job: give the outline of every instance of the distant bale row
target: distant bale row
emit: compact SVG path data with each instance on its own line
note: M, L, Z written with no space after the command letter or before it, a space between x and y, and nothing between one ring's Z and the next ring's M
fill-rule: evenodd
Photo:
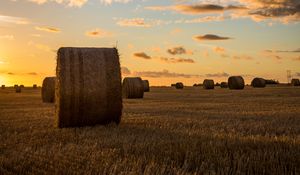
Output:
M184 84L182 82L178 82L175 84L175 88L178 89L183 89L184 88Z
M262 88L266 87L266 83L265 79L261 78L254 78L251 83L251 87L252 86L255 88Z
M5 89L5 85L1 85L1 89Z
M122 95L121 74L118 50L114 48L79 48L69 47L67 48L60 48L57 54L57 58L55 100L55 105L56 125L59 127L76 127L100 124L107 124L111 122L120 123L122 112ZM140 87L144 92L144 88L142 82Z
M226 82L221 82L220 87L223 88L228 88L228 83Z
M214 89L214 80L209 79L205 79L203 82L203 88L209 90L210 89Z
M292 79L291 81L291 85L296 86L300 86L300 80L298 79Z
M125 79L124 77L122 89L123 91L123 97L126 98L130 99L139 98L143 98L145 89L144 85L144 81L139 77L126 77Z
M42 89L42 101L45 103L53 103L55 99L55 84L56 78L54 77L47 77L43 80Z

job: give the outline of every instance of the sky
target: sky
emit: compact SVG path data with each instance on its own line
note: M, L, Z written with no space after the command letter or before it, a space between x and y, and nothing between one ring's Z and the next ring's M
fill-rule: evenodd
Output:
M123 78L139 76L150 81L151 85L168 85L178 82L182 82L186 85L192 85L196 83L202 83L204 79L213 79L217 82L226 81L230 75L242 75L248 84L255 77L259 77L287 82L287 70L290 70L293 78L300 78L300 0L295 0L1 0L0 5L0 83L8 86L16 84L23 84L29 86L33 84L41 85L44 78L48 76L55 76L56 62L56 51L61 47L118 47Z

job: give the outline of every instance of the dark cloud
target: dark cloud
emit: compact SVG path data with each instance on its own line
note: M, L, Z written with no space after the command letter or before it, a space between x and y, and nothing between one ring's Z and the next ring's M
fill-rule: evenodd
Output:
M230 6L224 6L213 4L196 4L192 5L182 4L178 4L180 5L168 6L158 6L146 7L146 9L151 10L159 11L170 10L176 11L183 14L192 14L194 15L206 13L219 13L223 12L227 10L242 10L247 9L246 7L242 6L228 5Z
M233 38L228 37L224 37L212 34L205 34L207 35L202 35L194 36L194 39L197 40L201 41L204 40L228 40Z
M126 67L121 67L122 76L123 75L130 75L131 73L131 71Z
M132 54L136 57L137 57L145 59L151 59L151 56L150 56L143 52L138 52L140 53L136 53Z
M161 57L160 60L167 63L194 63L196 62L192 59L188 59L190 58L187 59L183 58L171 58Z
M11 75L15 75L15 73L9 72L6 74Z
M224 73L216 73L210 74L206 74L206 77L227 77L231 76L227 73L223 72Z
M163 77L170 78L177 78L175 77L189 78L200 77L200 75L188 74L178 73L174 73L168 71L168 70L165 70L161 71L149 71L135 72L133 73L135 77L136 76L142 77L159 78Z
M281 52L289 52L296 53L300 52L300 48L299 48L295 50L279 50L275 51L280 53Z
M181 46L177 47L175 47L167 50L168 53L172 55L177 55L186 54L187 52L185 48Z

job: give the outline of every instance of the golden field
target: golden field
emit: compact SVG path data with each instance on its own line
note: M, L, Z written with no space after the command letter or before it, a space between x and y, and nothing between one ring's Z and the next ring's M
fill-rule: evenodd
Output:
M258 89L248 87L244 90L232 90L216 88L215 90L205 90L200 87L188 87L182 90L178 90L168 87L153 87L149 93L145 93L144 99L133 100L124 98L123 105L123 117L120 125L96 126L92 127L59 129L54 127L54 104L48 104L42 103L40 89L25 88L19 95L11 87L0 91L0 174L159 174L296 174L300 174L300 88L283 86Z

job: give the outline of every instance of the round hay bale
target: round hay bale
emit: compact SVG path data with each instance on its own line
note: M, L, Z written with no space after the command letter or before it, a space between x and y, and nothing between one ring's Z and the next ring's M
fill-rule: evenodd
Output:
M176 87L176 84L171 84L171 87Z
M88 126L100 124L107 124L113 122L119 124L121 120L122 110L122 98L121 71L118 50L115 48L80 48L68 47L66 48L60 48L57 54L57 58L55 100L55 104L56 126L61 127L75 127Z
M35 84L33 84L33 89L36 89L37 87L37 85Z
M5 89L5 85L1 85L1 89Z
M144 87L142 79L139 77L125 77L123 81L123 94L124 98L131 99L143 98L144 94Z
M300 80L298 79L292 79L291 82L292 85L295 86L300 86Z
M252 86L255 88L262 88L266 87L266 81L262 78L254 78L251 83L251 87Z
M46 77L43 81L42 88L42 92L41 90L42 96L42 101L45 103L54 103L55 99L55 84L56 78L54 77Z
M228 83L226 82L221 82L220 87L223 88L228 88Z
M20 85L19 87L24 88L25 86L24 85Z
M175 84L176 89L183 89L184 88L184 84L181 82L179 82Z
M18 85L15 89L16 93L21 93L22 90L20 89L23 89L19 86Z
M228 83L229 89L241 90L244 89L245 85L244 79L240 76L231 76L230 78L229 76Z
M14 88L17 88L19 86L16 84L15 83Z
M214 89L214 80L209 79L205 79L203 82L203 88L209 90L210 89Z
M149 81L147 80L143 80L144 92L149 92L150 90Z

